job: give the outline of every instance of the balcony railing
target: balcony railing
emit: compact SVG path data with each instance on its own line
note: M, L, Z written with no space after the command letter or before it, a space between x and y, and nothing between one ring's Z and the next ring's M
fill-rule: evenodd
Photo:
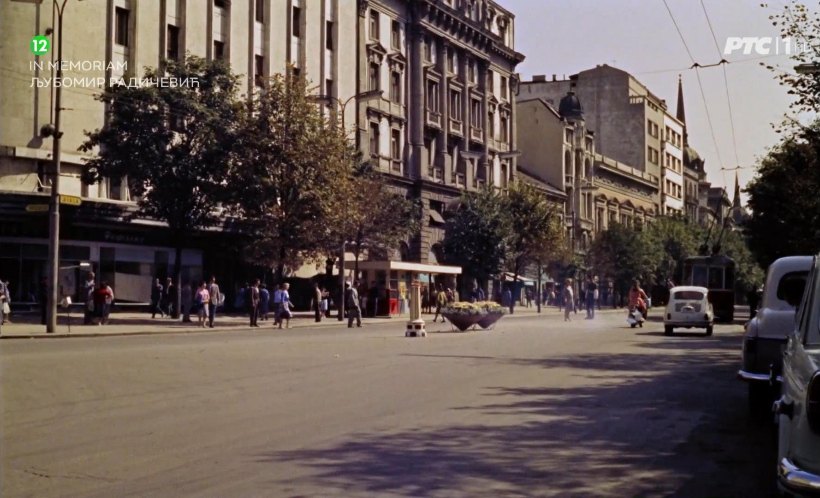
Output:
M456 173L455 176L455 183L457 186L464 187L466 186L466 181L465 174L463 173Z
M475 187L478 189L482 189L484 188L486 184L486 180L478 178L476 179L475 180Z
M438 127L436 128L441 128L441 114L437 112L428 109L426 112L426 123L431 126Z
M441 182L443 178L443 172L441 168L434 167L430 167L428 173L429 175L432 180L437 182Z
M482 130L483 129L472 126L470 128L470 138L474 140L482 140L483 136Z
M456 134L461 135L463 134L463 123L455 118L450 118L449 123L449 131Z

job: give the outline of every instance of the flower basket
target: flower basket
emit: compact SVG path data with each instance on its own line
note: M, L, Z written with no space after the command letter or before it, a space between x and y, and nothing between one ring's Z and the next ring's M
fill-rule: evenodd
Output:
M482 315L480 320L476 323L483 329L487 329L490 328L500 319L505 315L502 313L487 313L486 315Z
M469 314L453 312L445 312L447 311L441 313L450 323L460 331L464 331L473 326L481 320L484 315L478 314Z

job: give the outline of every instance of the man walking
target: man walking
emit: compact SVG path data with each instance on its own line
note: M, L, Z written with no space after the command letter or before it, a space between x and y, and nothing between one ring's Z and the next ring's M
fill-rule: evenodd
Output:
M90 271L87 274L86 281L82 284L82 289L84 301L84 324L89 325L93 324L94 308L94 293L96 289L95 278L95 274Z
M164 318L164 312L161 307L161 303L164 289L161 283L159 278L156 278L153 286L151 290L151 305L152 317L153 319L158 312Z
M321 322L322 318L322 311L321 307L322 299L322 292L318 283L314 283L313 296L313 306L315 313L315 322Z
M357 323L357 327L361 327L361 309L359 303L359 298L357 290L351 286L350 282L345 282L345 295L344 297L348 315L348 328L352 328L354 317L355 317Z
M216 309L218 305L222 300L220 289L216 281L215 276L211 276L209 284L207 288L210 298L210 305L208 309L209 313L208 318L208 324L210 328L214 328L214 324Z
M585 295L586 303L587 319L594 319L595 315L595 303L597 295L597 285L592 275L588 275L587 278L586 292Z
M249 289L248 296L248 300L250 316L250 327L258 327L257 321L258 321L260 297L259 287L260 283L260 279L256 279L253 284Z

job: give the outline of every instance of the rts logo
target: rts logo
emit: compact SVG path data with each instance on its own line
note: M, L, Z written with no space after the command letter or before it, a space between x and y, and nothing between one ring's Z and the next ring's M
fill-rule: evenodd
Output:
M749 55L753 53L761 56L774 55L794 55L810 51L812 47L805 41L800 41L790 37L785 38L777 37L728 37L724 49L724 55L731 55L739 51L744 55Z

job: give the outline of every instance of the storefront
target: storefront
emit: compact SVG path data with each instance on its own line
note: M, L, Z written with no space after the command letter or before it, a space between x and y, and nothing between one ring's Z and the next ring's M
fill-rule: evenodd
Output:
M455 278L462 273L461 267L418 263L403 261L364 261L358 263L359 278L351 278L360 282L359 292L364 304L364 312L366 316L389 316L405 314L409 312L409 290L413 281L418 279L422 284L422 302L429 302L436 285L440 284L444 287L455 288ZM355 261L345 261L345 270L354 270L356 266Z

